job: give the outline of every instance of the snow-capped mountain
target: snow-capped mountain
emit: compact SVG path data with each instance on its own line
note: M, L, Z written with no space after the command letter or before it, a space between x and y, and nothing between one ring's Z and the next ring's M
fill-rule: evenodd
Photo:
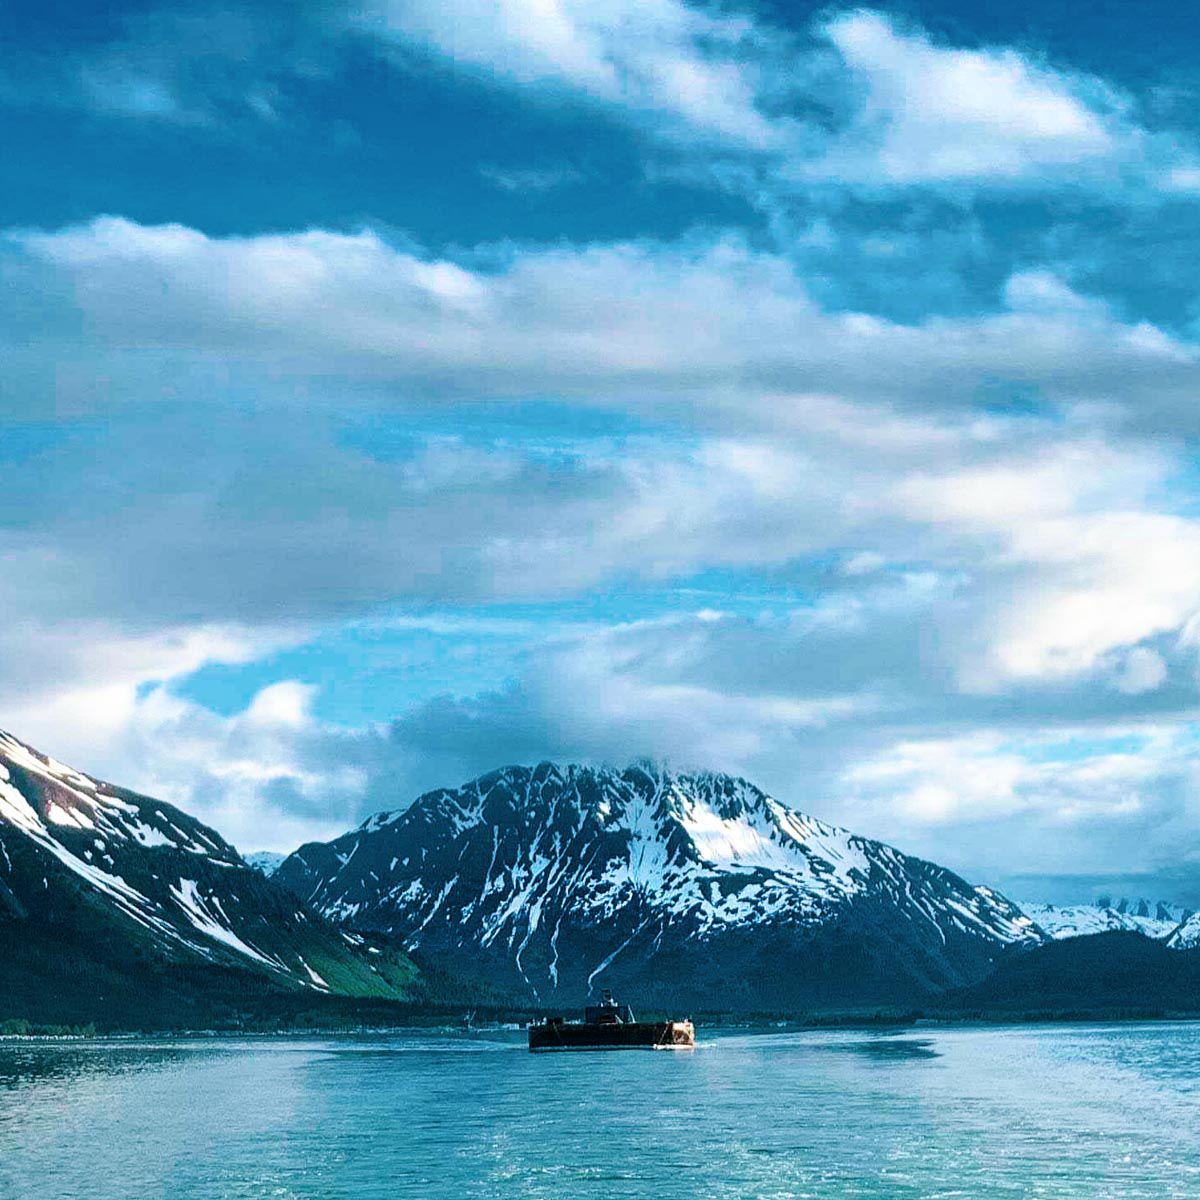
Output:
M354 929L384 933L458 972L521 988L538 1001L573 1003L607 985L647 1003L746 1009L825 1003L875 1003L913 997L980 978L1004 948L1045 940L1035 923L1000 895L968 884L950 871L792 811L743 780L715 774L676 775L642 765L624 771L546 764L496 771L458 789L429 792L402 812L379 814L334 842L307 844L285 861L274 878L329 917Z
M1200 951L1200 912L1192 914L1173 931L1167 940L1166 944L1170 949Z
M268 877L272 876L288 855L280 853L267 851L260 851L246 854L243 856L246 863Z
M1118 930L1138 932L1155 939L1167 939L1188 915L1187 910L1161 902L1136 901L1132 903L1122 902L1116 906L1095 904L1065 905L1037 904L1022 904L1023 910L1042 930L1055 939L1083 936Z
M120 972L140 962L246 969L284 987L385 995L389 989L341 932L244 862L233 847L212 830L172 806L96 780L39 753L8 734L0 733L0 950L0 966L14 973L18 957L27 973L47 955L43 948L73 946L77 955L120 960Z

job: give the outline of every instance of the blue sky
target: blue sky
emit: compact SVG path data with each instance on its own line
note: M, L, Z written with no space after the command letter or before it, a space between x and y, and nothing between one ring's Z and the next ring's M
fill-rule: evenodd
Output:
M1200 632L1200 385L1198 21L1181 6L689 4L683 0L325 0L310 4L8 6L0 70L7 139L0 165L0 457L5 485L0 513L0 724L82 767L178 801L248 848L288 848L508 761L658 759L743 773L795 806L950 864L980 880L1141 877L1178 899L1200 892L1200 775L1195 754Z

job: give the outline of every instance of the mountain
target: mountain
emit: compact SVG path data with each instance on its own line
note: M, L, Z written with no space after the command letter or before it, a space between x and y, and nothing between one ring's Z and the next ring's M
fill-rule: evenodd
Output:
M1169 948L1177 950L1200 950L1200 912L1190 915L1169 937L1166 944Z
M1161 902L1152 903L1143 900L1134 902L1122 901L1117 905L1103 904L1056 905L1046 904L1022 904L1022 909L1041 929L1054 939L1059 939L1121 930L1141 933L1150 938L1167 939L1189 915L1188 910Z
M417 971L402 957L374 954L250 866L218 834L171 805L95 780L35 751L12 736L0 732L0 1017L41 1018L51 1011L81 1015L152 1008L152 994L186 1006L196 987L239 994L278 991L402 999Z
M1055 941L1024 953L1004 956L988 978L970 987L957 990L933 1002L929 1010L956 1016L979 1016L1008 1019L1046 1015L1091 1017L1200 1013L1200 951L1174 952L1163 943L1136 932L1118 930Z
M539 1004L575 1004L606 986L644 1005L682 1009L763 1010L905 1001L984 977L1003 948L1045 940L1037 926L1000 895L970 885L948 870L792 811L742 779L715 774L674 775L645 765L615 770L547 764L498 770L458 789L429 792L403 811L379 814L334 842L306 844L283 863L274 878L330 918L358 931L380 933L460 974L519 989Z
M268 877L272 876L287 856L281 853L265 851L261 851L244 855L244 861L249 865Z

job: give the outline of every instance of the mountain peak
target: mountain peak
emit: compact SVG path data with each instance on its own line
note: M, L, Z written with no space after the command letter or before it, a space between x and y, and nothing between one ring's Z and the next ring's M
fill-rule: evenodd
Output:
M455 789L428 791L403 812L378 815L333 843L305 845L280 868L277 878L333 919L399 938L406 948L434 952L459 970L485 969L493 983L525 985L534 997L587 995L601 979L614 984L636 977L639 991L658 986L650 960L673 961L693 988L712 969L707 956L715 945L791 944L806 961L835 930L858 930L857 955L869 944L879 959L858 965L864 981L839 986L895 992L961 979L1005 944L1040 940L1041 932L1002 896L974 889L949 871L831 826L781 804L744 779L713 772L681 773L639 762L624 768L542 763L497 769ZM834 984L812 980L788 983L794 994ZM880 977L885 960L906 983ZM907 944L913 952L906 962L897 957L897 947ZM785 985L765 978L764 994Z
M769 797L742 777L713 771L675 771L664 763L642 758L624 767L578 763L559 764L545 759L534 766L514 764L487 772L455 789L438 788L418 796L407 809L387 810L371 815L359 825L358 832L370 833L400 821L415 810L431 818L448 817L458 822L485 820L485 803L505 803L516 815L525 810L534 815L544 803L571 800L582 813L607 822L633 794L653 798L666 812L681 817L700 800L712 806L723 818L733 818L749 812L763 811Z
M0 821L6 820L45 844L63 841L51 832L57 829L87 835L94 851L105 859L111 844L129 842L145 848L170 847L211 858L227 866L244 865L235 849L216 833L170 805L100 782L39 752L8 733L0 732ZM90 850L84 852L89 863L93 856Z

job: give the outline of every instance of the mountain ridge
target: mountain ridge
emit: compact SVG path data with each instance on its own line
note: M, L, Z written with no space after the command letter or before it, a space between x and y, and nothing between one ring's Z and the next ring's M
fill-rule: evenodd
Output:
M460 787L427 792L406 809L376 814L337 840L303 846L282 863L275 878L331 919L382 935L499 983L523 988L534 1002L577 1002L606 982L651 1000L744 1009L920 996L979 978L1004 946L1044 941L1044 934L1008 900L941 867L791 810L744 779L712 772L678 774L644 763L618 769L547 763L498 769Z
M1123 901L1116 905L1099 903L1063 905L1023 903L1019 906L1045 932L1056 940L1115 931L1135 932L1156 940L1169 941L1177 930L1193 915L1190 909L1160 901L1154 903L1153 908L1145 900L1132 905Z

